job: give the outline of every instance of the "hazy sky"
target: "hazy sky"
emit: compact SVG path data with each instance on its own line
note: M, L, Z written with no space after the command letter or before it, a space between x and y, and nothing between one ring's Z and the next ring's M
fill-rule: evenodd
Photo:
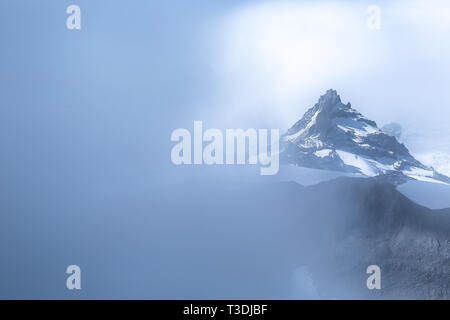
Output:
M450 21L447 16L450 6L449 1L289 1L285 2L265 1L241 5L222 17L222 24L215 36L212 59L217 62L216 69L219 79L215 106L220 105L230 124L237 118L252 122L264 119L268 125L288 127L329 88L337 89L344 102L350 101L355 108L381 125L394 121L400 123L404 129L405 138L413 151L450 151L449 127L446 122L450 117L450 97L447 93L450 82L450 44L448 40L450 33ZM374 4L380 8L380 30L369 29L366 24L368 18L367 7Z
M0 254L1 296L18 297L66 296L64 268L75 261L89 267L91 279L107 292L112 279L120 279L126 269L132 283L116 283L118 289L127 284L145 294L150 289L142 285L142 269L155 267L150 251L165 256L165 249L153 237L153 232L170 235L174 232L171 213L189 222L190 216L179 210L167 211L167 203L176 204L169 191L160 196L161 181L169 181L175 184L184 178L170 161L171 133L176 128L192 128L193 120L203 120L205 127L288 129L329 88L337 89L344 102L350 101L355 108L380 125L393 121L403 125L408 148L418 153L450 152L449 104L450 62L449 24L450 2L446 1L290 1L173 0L169 1L57 0L1 0L0 5L0 144L1 148L0 167ZM67 30L66 25L66 8L73 3L81 7L81 30ZM367 6L377 4L381 10L381 30L367 29ZM158 226L158 215L163 216L168 225ZM161 288L154 285L155 295ZM154 206L155 198L161 207ZM172 266L178 267L175 257Z
M121 159L125 149L130 157L123 161L159 162L166 164L171 145L167 139L174 128L192 126L193 120L204 120L205 126L242 127L278 127L286 130L329 88L337 89L344 102L350 101L355 108L381 125L394 121L401 124L410 149L420 152L439 151L450 153L449 128L447 121L450 117L448 88L450 73L450 44L448 40L450 21L446 15L450 8L449 1L286 1L173 1L169 2L85 0L71 1L19 1L2 1L0 15L2 44L1 77L1 138L7 152L29 151L28 143L42 152L47 148L59 153L53 154L56 164L58 155L79 157L93 150L103 150L110 158ZM82 30L67 31L65 9L75 2L82 9ZM368 5L377 4L381 11L381 30L373 30L366 27ZM150 152L150 147L159 148L160 152ZM100 161L100 156L85 161ZM44 155L35 151L35 158Z

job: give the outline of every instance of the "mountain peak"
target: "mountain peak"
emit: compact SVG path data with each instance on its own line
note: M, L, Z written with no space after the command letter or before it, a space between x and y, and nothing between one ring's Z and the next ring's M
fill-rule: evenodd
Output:
M328 89L324 95L320 96L319 101L318 103L324 105L329 105L333 106L337 104L337 103L341 103L341 101L340 97L337 93L337 91L332 89Z
M322 95L314 106L306 111L302 118L293 125L283 136L281 154L281 158L283 162L300 166L329 170L357 173L367 176L377 176L382 175L395 176L397 182L399 175L417 180L450 183L450 178L435 172L433 168L426 167L412 156L404 145L397 141L395 137L380 130L375 122L366 118L348 103L344 106L336 90L329 89Z

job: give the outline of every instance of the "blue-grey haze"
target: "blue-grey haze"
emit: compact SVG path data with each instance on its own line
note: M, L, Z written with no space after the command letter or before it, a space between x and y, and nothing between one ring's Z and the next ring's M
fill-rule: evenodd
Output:
M265 97L264 87L246 76L253 70L238 67L248 60L227 61L243 72L223 72L228 66L223 59L228 21L242 10L259 11L260 1L200 1L20 0L2 0L0 6L0 298L292 298L303 297L291 282L299 272L288 263L278 263L281 240L270 241L258 232L269 232L273 239L278 238L269 218L261 219L244 200L241 209L249 212L243 225L261 224L254 239L264 241L258 245L235 243L222 243L218 234L228 241L236 238L228 231L238 232L241 218L226 209L240 207L226 196L218 203L209 203L203 211L183 196L183 188L202 193L208 203L207 185L214 181L228 181L230 188L238 188L240 179L248 183L273 182L273 177L261 178L256 168L177 168L170 162L170 133L181 126L190 129L194 120L202 120L209 127L277 127L286 130L330 87L337 89L345 103L349 101L369 118L383 124L393 121L401 124L412 152L450 151L448 121L450 114L448 25L426 25L434 18L416 16L399 5L392 9L387 1L379 1L383 14L382 29L377 33L365 30L365 9L371 2L334 2L333 6L361 13L360 24L365 42L361 44L344 36L337 40L351 51L360 45L375 42L383 56L371 46L362 64L376 62L378 67L353 75L345 71L347 61L339 61L339 72L324 73L304 90L300 86L281 109L275 103L252 109L261 99L276 101L272 96ZM68 291L65 286L65 268L71 264L80 265L82 272L82 291ZM66 27L66 9L71 3L81 6L82 29L69 31ZM288 4L309 10L315 1L293 1ZM239 84L240 79L246 80L241 89L230 86L231 81ZM256 261L252 261L252 247L268 253L255 253ZM235 240L246 239L243 231ZM285 120L285 114L297 116Z

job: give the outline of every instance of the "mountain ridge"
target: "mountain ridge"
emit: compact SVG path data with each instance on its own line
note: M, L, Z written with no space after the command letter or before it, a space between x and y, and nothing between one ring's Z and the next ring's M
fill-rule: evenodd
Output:
M312 168L361 174L369 177L385 176L398 184L410 179L439 183L450 184L450 178L423 164L412 156L406 146L398 141L396 137L384 131L378 127L375 121L368 119L352 107L350 103L344 104L335 90L329 89L312 108L308 109L300 120L295 123L282 137L280 155L283 163Z

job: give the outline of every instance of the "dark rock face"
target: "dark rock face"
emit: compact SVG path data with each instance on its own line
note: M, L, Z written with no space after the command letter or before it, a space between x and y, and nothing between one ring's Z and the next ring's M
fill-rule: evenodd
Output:
M188 210L191 214L184 216L184 224L174 223L173 216L164 213L168 224L173 224L173 233L161 235L162 239L173 239L173 248L167 248L168 252L190 252L190 260L195 262L190 269L183 265L181 282L195 279L196 285L188 288L207 288L213 282L215 289L196 297L206 297L213 292L220 298L264 299L275 298L364 299L450 299L450 210L431 210L416 204L399 192L392 184L377 178L351 178L345 177L305 187L292 182L225 186L215 183L199 191L191 188L183 188L179 191L171 190L171 195L178 201L167 201L172 199L161 199L169 212ZM299 268L307 268L317 295L309 296L290 295L294 272ZM365 284L369 275L365 272L370 265L378 265L381 270L381 290L369 290ZM224 264L232 261L232 268L223 269ZM182 283L172 283L175 292L178 285L185 287ZM210 270L218 271L208 274Z
M431 210L416 204L402 194L390 183L373 178L338 178L338 179L299 189L289 185L280 185L278 193L275 193L285 210L279 218L292 224L289 228L296 229L299 246L298 252L305 254L302 263L307 265L318 292L321 298L362 299L450 299L450 263L450 210ZM381 270L381 290L369 290L366 286L367 275L366 268L370 265L378 265Z
M375 122L368 119L351 107L350 103L344 104L335 90L328 90L313 107L308 110L301 119L292 126L282 137L281 152L281 161L284 163L307 167L347 172L359 173L369 176L374 176L388 174L396 175L400 173L407 177L415 179L436 180L450 183L450 179L438 173L432 168L426 167L414 158L403 144L399 142L396 137L380 130Z
M352 298L361 297L391 299L447 299L450 295L450 282L447 278L450 271L450 228L450 210L433 210L417 205L401 194L391 184L371 179L355 179L343 178L309 187L310 195L320 192L329 204L333 204L334 212L327 213L324 207L316 202L323 222L330 214L342 214L335 222L334 226L328 226L328 232L335 235L334 239L324 247L327 253L318 258L314 265L318 266L316 275L319 280L324 272L331 272L339 285L330 287L327 283L319 281L318 287L323 289L329 298L337 297ZM382 290L367 290L358 280L358 271L372 264L380 266L382 273ZM352 283L356 285L344 294L339 288ZM334 265L335 268L323 269L323 265Z

